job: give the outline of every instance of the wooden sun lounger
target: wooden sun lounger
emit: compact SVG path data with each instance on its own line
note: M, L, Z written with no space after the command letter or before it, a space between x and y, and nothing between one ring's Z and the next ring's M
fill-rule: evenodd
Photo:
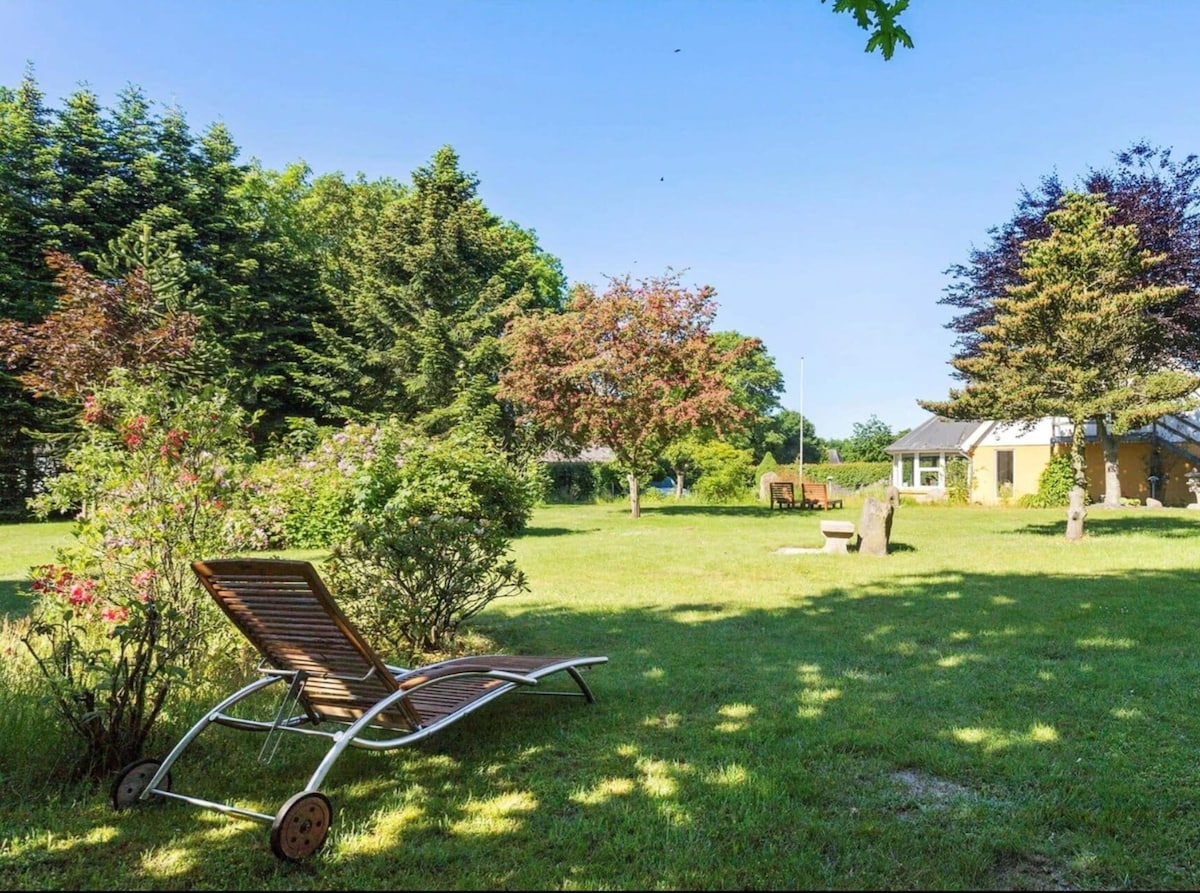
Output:
M317 789L346 747L387 750L423 739L518 687L531 693L594 698L579 670L607 662L604 656L527 656L487 655L451 659L412 670L386 665L339 609L313 566L309 562L274 559L226 559L194 562L193 567L203 586L261 655L260 677L223 700L197 723L163 760L140 760L119 773L111 793L112 805L119 810L158 796L271 824L271 848L280 859L299 860L317 851L325 841L333 816L330 800ZM324 736L334 742L304 787L273 815L172 792L170 770L189 744L211 723L265 734L260 760L269 759L282 733ZM272 685L282 691L273 718L249 719L245 710L231 714L233 705ZM561 672L569 676L578 690L538 689L541 679Z

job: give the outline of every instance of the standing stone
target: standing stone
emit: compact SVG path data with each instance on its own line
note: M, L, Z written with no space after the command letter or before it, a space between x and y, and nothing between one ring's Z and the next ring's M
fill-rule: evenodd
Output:
M768 471L761 476L759 484L759 501L768 501L770 497L770 484L779 481L779 475L773 471Z
M890 502L881 502L873 497L866 497L858 525L858 551L863 554L884 556L888 552L891 524L894 507Z
M890 545L890 535L894 511L900 507L900 492L898 487L891 485L887 487L885 494L885 500L888 510L886 514L885 529L885 539Z

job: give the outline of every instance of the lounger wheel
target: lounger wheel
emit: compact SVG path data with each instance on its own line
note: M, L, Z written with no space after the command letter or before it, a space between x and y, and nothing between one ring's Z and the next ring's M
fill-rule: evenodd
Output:
M142 759L129 764L119 772L110 790L110 801L114 809L119 811L134 806L161 765L161 759ZM160 784L158 789L171 790L171 776L169 772Z
M316 852L324 843L333 820L333 811L329 799L322 793L315 791L305 791L292 796L280 809L272 825L270 840L273 851L278 858L288 861L298 861Z

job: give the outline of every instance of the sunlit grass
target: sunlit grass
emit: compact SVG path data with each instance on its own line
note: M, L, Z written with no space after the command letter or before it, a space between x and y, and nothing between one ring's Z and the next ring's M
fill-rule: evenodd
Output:
M0 811L0 887L28 889L797 889L1195 888L1200 882L1200 797L1197 624L1200 512L1092 509L1084 542L1065 543L1061 511L902 506L887 557L779 552L786 547L819 547L821 518L857 519L856 506L824 513L660 502L635 522L622 504L541 508L513 550L532 587L527 594L494 602L473 624L482 640L513 653L607 654L611 662L588 673L598 704L510 696L404 752L345 754L322 787L335 806L335 827L325 851L304 866L282 865L270 853L266 826L171 803L114 815L102 790L61 780L72 743L39 708L31 685L0 693L0 771L9 797ZM203 786L271 813L303 784L323 752L319 744L286 742L270 768L255 764L259 741L228 734L178 764L176 789ZM45 556L54 528L16 528L23 546L3 553L11 579L20 579L23 554ZM152 749L161 752L206 702L178 707Z

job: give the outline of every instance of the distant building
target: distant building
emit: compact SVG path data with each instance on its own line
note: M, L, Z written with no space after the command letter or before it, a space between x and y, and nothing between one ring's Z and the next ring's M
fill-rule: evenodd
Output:
M1070 449L1072 425L1064 419L1045 418L1029 425L988 420L958 421L932 417L885 448L893 460L892 483L904 494L931 499L945 498L947 464L957 456L966 460L970 501L989 505L1037 492L1040 475L1054 454ZM1200 468L1200 410L1189 414L1167 415L1122 437L1117 445L1122 495L1143 500L1152 496L1169 505L1185 505L1192 501L1185 474ZM1104 461L1093 423L1086 426L1086 457L1090 499L1100 499L1104 490Z

